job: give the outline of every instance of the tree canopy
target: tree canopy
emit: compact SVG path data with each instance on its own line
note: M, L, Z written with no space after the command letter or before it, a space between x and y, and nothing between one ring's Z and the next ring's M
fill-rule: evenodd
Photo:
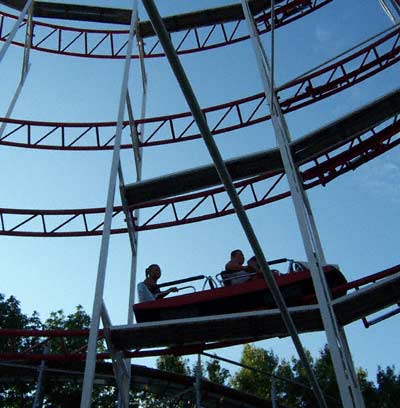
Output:
M201 376L217 384L230 386L238 390L267 400L271 399L273 389L279 404L289 408L306 408L315 406L313 394L308 385L307 377L300 361L295 357L280 360L274 352L251 344L245 344L240 359L241 368L233 373L223 366L217 358L202 360ZM84 329L89 327L90 317L81 306L77 306L75 312L67 315L61 310L50 313L50 317L43 322L35 311L29 317L21 311L20 303L14 296L6 297L0 293L0 328L21 329ZM366 371L359 367L357 371L367 408L398 408L400 399L400 374L393 365L385 368L378 366L375 381L370 380ZM47 374L44 379L42 397L44 407L70 407L79 405L81 390L81 381L70 379L57 381ZM308 359L327 398L329 407L340 406L340 398L330 354L326 345L315 358L308 352ZM32 405L36 392L36 379L29 381L16 378L7 382L0 382L0 406L15 408ZM143 392L132 393L131 407L146 408L194 407L193 395L186 400L177 400ZM157 369L187 376L195 376L196 364L190 365L189 360L179 356L160 356L157 361ZM34 346L43 351L43 345L35 338L0 337L0 351L5 352L20 352ZM93 404L97 407L115 407L117 402L117 393L115 388L95 385L93 395ZM60 341L51 341L51 352L60 352L65 348L75 350L85 346L85 340L78 337L66 340L64 344Z

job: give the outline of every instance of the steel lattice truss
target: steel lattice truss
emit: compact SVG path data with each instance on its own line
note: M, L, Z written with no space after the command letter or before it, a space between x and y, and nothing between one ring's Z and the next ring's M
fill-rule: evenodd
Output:
M68 27L43 23L35 21L33 25L34 38L32 44L32 49L52 53L73 56L97 58L109 58L116 59L125 57L129 30L97 30ZM182 32L172 33L172 38L176 51L180 54L186 54L224 46L242 41L249 38L244 21L240 18L235 21L213 24L203 27L186 29ZM310 13L331 2L332 0L286 0L275 7L275 27L281 27ZM5 41L17 17L8 13L0 12L0 40ZM145 46L145 57L163 57L164 54L157 37L146 37ZM270 13L263 12L255 18L260 35L271 29ZM25 31L26 21L19 28L19 33L13 44L23 47L25 46Z
M84 361L86 357L86 353L89 330L46 330L6 329L2 328L0 331L0 343L2 346L0 353L0 361L39 361L43 360L48 361ZM149 349L151 350L140 349L131 351L124 351L124 357L142 357L157 356L165 354L193 354L209 349L214 349L242 343L250 341L250 339L243 339L239 342L216 342L207 344L193 345L184 345L168 348ZM400 265L396 265L392 267L379 272L351 282L350 282L335 289L339 291L345 289L348 291L353 290L357 290L369 284L381 281L383 279L394 275L400 271ZM99 329L97 360L103 360L110 359L110 353L105 349L104 338L104 332ZM386 317L391 317L388 313Z
M379 125L371 128L363 134L355 136L344 144L311 159L300 167L306 189L319 185L324 185L335 178L386 152L399 144L400 118L398 114ZM0 235L19 236L64 237L102 235L104 208L94 209L39 210L0 209ZM162 200L144 205L141 217L142 221L141 225L135 225L138 231L176 226L220 217L235 213L223 188L219 187L195 193ZM290 193L287 189L283 171L273 174L261 175L235 183L242 201L246 209L255 208L288 197ZM124 213L122 207L115 207L112 234L127 233Z
M278 94L283 112L288 113L326 98L352 86L397 63L400 58L400 28L395 28L357 51L307 75L292 81L280 88ZM72 123L44 122L0 118L1 122L7 123L7 127L0 139L0 143L7 146L65 150L102 150L113 149L116 122ZM203 109L213 134L217 135L263 122L271 118L267 112L264 93L260 93L248 97ZM142 136L142 146L146 147L197 139L201 137L190 111L167 116L148 118L136 121L136 127L142 123L146 124L146 134ZM123 148L130 148L129 121L124 121Z

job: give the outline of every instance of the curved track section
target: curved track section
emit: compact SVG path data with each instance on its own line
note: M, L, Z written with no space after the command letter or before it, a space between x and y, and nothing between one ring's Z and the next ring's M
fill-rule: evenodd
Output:
M172 16L164 18L168 30L172 35L173 43L178 54L186 54L221 47L248 39L242 10L240 3L235 5ZM32 49L51 53L78 57L97 58L109 58L114 59L125 58L128 35L128 30L97 30L67 27L43 23L35 21L33 25L34 39L32 45ZM130 10L114 9L63 4L45 3L36 3L36 15L42 17L75 19L80 15L82 20L105 22L110 22L114 19L129 25L130 15ZM318 9L333 0L285 0L276 6L275 27L281 27ZM141 37L146 39L144 58L165 56L149 21L139 22L139 32ZM253 8L259 33L263 34L271 29L270 14L264 11L270 7L270 1L255 1ZM5 41L12 25L18 17L1 11L0 16L0 40ZM24 23L19 30L17 39L12 44L24 47ZM1 3L7 4L15 2L2 0Z
M172 38L176 51L180 54L186 54L216 48L243 41L249 38L242 10L241 4L234 5L188 13L164 18L167 29L172 34ZM31 47L35 50L64 55L94 58L109 58L116 59L125 57L128 38L128 30L97 30L68 27L48 24L35 21L33 25L34 39ZM116 9L41 2L35 2L34 17L56 18L122 24L129 25L131 11L124 9ZM275 19L275 27L281 27L310 13L331 2L333 0L282 0L276 2ZM142 38L146 38L145 51L144 57L163 57L164 53L149 21L139 22L138 30ZM270 13L265 11L270 8L271 0L255 0L252 5L252 10L256 18L257 27L260 34L268 32L271 26ZM5 41L17 17L0 11L0 40ZM20 28L16 39L13 44L24 48L24 23ZM17 0L2 0L0 2L13 8L22 9L24 3Z
M400 143L400 91L396 91L383 98L303 138L293 142L292 146L303 177L305 189L324 184L395 147ZM180 194L220 183L211 165L161 178L147 181L128 187L127 193L132 195L130 199L132 207L145 208L142 213L143 224L136 226L137 230L144 230L182 225L228 215L234 212L222 186L195 193L157 200L168 193ZM60 210L23 210L2 208L0 212L0 235L55 237L101 235L105 208ZM289 192L281 186L284 175L278 149L272 149L267 151L227 162L228 167L238 181L236 186L246 209L254 208L289 196ZM112 233L127 233L124 214L122 207L115 207ZM149 198L156 201L146 202L140 199L140 192L145 188ZM167 182L169 189L164 189Z
M144 357L168 354L193 354L208 350L279 336L287 336L279 311L274 309L263 311L190 319L144 323L131 326L114 327L111 333L114 346L124 351L125 357ZM5 341L3 350L0 354L0 360L7 361L85 361L88 330L34 330L0 329L0 340ZM336 290L346 289L353 292L335 300L333 303L339 322L344 325L348 324L400 302L400 264L375 274L347 283ZM299 332L323 331L319 311L317 305L289 308L295 320ZM97 360L105 360L110 358L109 353L97 353ZM103 346L103 332L99 331L99 346ZM43 352L45 345L49 346L51 353L47 354ZM19 351L15 350L19 344Z
M150 368L140 365L132 365L131 369L134 374L131 378L131 389L135 392L147 392L171 399L173 403L177 403L182 399L195 399L195 390L193 385L196 381L195 377L187 376ZM201 383L201 394L202 406L206 408L272 408L271 402L256 397L203 379ZM39 369L39 364L20 364L0 363L0 383L10 384L24 382L36 382ZM71 362L67 363L47 362L44 373L51 376L51 383L58 382L64 382L67 378L79 382L83 380L84 367L81 363ZM115 386L115 380L112 365L108 363L97 362L95 377L102 385Z
M397 27L349 55L309 74L292 81L279 88L278 94L283 113L288 113L324 99L361 82L397 63L400 59L400 28ZM43 122L0 118L0 122L8 124L0 140L0 144L8 146L42 149L67 150L112 150L114 141L116 122L72 123ZM264 92L244 98L203 109L213 135L217 135L263 122L271 118L267 113ZM190 111L167 116L148 118L136 121L136 126L145 123L146 133L141 142L142 147L152 146L193 140L201 137ZM129 130L129 121L124 121L123 148L131 148Z

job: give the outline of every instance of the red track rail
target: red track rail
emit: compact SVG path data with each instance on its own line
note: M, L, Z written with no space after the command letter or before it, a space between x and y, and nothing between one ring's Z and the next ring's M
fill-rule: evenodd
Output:
M328 151L306 163L300 168L306 189L319 185L325 185L330 181L343 174L358 167L372 159L397 146L400 142L400 116L396 115L382 124L370 129L362 135L358 135L344 145L336 146L334 150ZM38 210L0 209L0 235L18 236L65 237L101 235L105 208L93 209L47 210ZM221 217L234 213L223 187L219 187L196 193L162 200L143 206L142 217L143 223L135 228L140 231L175 226ZM261 175L236 183L239 194L246 209L258 207L287 197L291 194L285 189L281 188L281 181L285 175L280 172L275 174L266 176ZM115 207L112 234L127 233L124 214L121 207Z
M283 112L288 113L324 99L350 87L388 68L400 60L400 29L396 28L353 53L325 67L287 84L280 89L278 94ZM0 140L0 144L8 146L42 149L63 150L109 150L113 148L114 135L116 126L115 122L71 123L43 122L0 118L0 122L7 122L7 127ZM203 109L213 134L217 135L263 122L271 118L266 111L265 95L261 93L255 95ZM190 111L167 116L150 118L136 121L137 126L143 122L146 126L146 133L141 144L144 147L187 141L201 137ZM128 120L124 124L122 148L131 148Z
M42 23L34 21L33 26L34 37L32 46L34 50L70 56L93 58L121 59L125 57L129 30L96 30L68 27ZM246 25L243 21L239 19L233 22L213 24L205 27L193 28L177 33L171 33L173 43L178 54L185 54L203 51L228 45L243 41L249 38ZM284 4L276 5L275 27L281 27L310 13L331 2L333 0L285 0ZM146 37L145 46L145 58L165 56L163 52L157 37ZM0 12L0 40L5 41L17 17L8 13ZM270 13L263 12L255 18L260 35L270 30ZM25 35L24 30L26 21L20 27L14 45L24 47ZM138 54L133 57L138 59Z
M24 341L30 345L21 351L12 351L0 352L0 360L5 361L38 361L42 360L51 361L80 361L85 360L86 354L86 348L89 330L31 330L9 329L0 329L0 341L6 340L10 343L4 347L10 349L17 340ZM138 350L125 352L125 357L142 357L157 356L165 354L194 354L209 349L214 349L242 343L244 341L234 343L222 342L193 346L176 347L153 350ZM392 275L400 271L400 264L377 273L353 281L341 286L339 289L356 290L363 286L373 283ZM64 351L55 353L50 352L47 354L43 352L45 344L49 346L51 351L52 343L56 342L58 349L60 346L60 340L62 340ZM79 349L68 349L74 339L80 339L84 345L79 347ZM110 359L110 355L106 352L100 352L96 355L98 360ZM100 345L103 340L103 331L99 331L99 336L98 341Z

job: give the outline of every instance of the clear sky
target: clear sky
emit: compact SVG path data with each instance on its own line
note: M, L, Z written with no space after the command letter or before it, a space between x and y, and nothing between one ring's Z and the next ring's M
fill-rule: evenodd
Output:
M328 262L339 264L346 277L351 281L398 264L399 192L400 161L397 148L328 184L308 192ZM70 314L79 303L91 314L100 244L100 237L76 238L28 238L0 237L1 293L18 297L25 314L37 310L44 320L51 311L61 309ZM32 51L31 69L12 118L67 122L116 121L124 61L77 58ZM0 163L1 207L55 209L105 207L111 152L66 152L33 150L0 146ZM281 84L390 26L391 22L381 9L378 0L336 0L316 12L276 31L276 84ZM221 271L232 249L242 248L247 258L251 256L251 251L236 217L231 216L196 224L139 233L138 281L144 277L144 268L151 263L160 263L165 281L199 274L213 275ZM181 57L202 108L255 94L262 89L250 42L244 42L231 46ZM293 139L300 137L399 87L399 68L398 64L350 89L286 116ZM291 200L286 199L248 212L267 259L283 257L306 260ZM395 364L399 369L398 350L399 316L366 330L359 321L346 328L356 366L365 367L373 378L377 366ZM125 324L128 307L130 252L128 236L116 234L111 240L104 298L114 324ZM210 158L201 140L144 149L143 178L149 178L210 163ZM148 117L182 112L188 109L165 59L147 59L146 66L149 80ZM271 123L264 124L217 136L216 141L225 159L276 146ZM0 116L4 116L19 80L23 50L11 46L0 66L1 83ZM164 16L197 9L200 3L175 1L157 2ZM275 339L257 344L272 349L283 359L296 353L289 339ZM139 112L141 93L138 62L133 60L130 87L136 116ZM301 335L305 346L316 354L326 341L323 333ZM124 172L127 182L135 179L133 157L129 151L123 151ZM87 1L86 4L130 6L130 1ZM228 4L233 1L202 0L201 7L205 8ZM227 357L237 359L239 347L217 351ZM263 35L264 42L269 50L270 35ZM139 364L153 364L152 360L139 360ZM141 8L141 19L148 19Z

